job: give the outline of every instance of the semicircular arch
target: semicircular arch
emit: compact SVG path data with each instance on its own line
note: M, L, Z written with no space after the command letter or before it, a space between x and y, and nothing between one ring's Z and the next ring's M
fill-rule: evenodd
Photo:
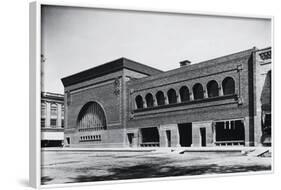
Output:
M106 130L107 128L107 124L105 112L103 108L98 102L92 101L87 103L81 108L81 109L78 115L77 120L77 125L78 129L98 130Z

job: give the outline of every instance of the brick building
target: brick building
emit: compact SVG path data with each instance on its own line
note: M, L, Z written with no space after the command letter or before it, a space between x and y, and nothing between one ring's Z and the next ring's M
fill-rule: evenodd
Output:
M256 123L261 126L262 132L262 137L261 142L266 145L270 145L271 143L271 96L272 98L271 91L271 68L272 70L271 61L271 48L266 48L261 50L257 51L256 56L256 112L257 110L256 117Z
M62 146L64 141L64 96L60 94L58 94L47 92L42 92L41 95L41 147L55 147Z
M189 61L182 61L179 68L165 72L147 66L125 58L119 59L61 79L65 88L65 145L75 147L143 147L158 146L162 147L191 146L255 146L264 143L270 144L271 136L271 93L271 68L271 48L260 50L254 48L192 65Z

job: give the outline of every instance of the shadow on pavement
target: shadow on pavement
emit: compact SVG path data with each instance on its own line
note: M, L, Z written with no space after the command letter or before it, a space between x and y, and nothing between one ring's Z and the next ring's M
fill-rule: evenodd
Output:
M206 165L200 166L178 167L170 166L165 166L157 164L142 164L140 165L132 166L128 167L116 168L109 169L108 171L114 173L109 175L103 176L99 176L79 175L73 178L69 178L71 181L67 183L87 182L100 181L112 180L133 179L145 178L162 177L180 176L191 175L214 174L216 174L242 172L258 171L271 170L271 166L261 166L257 165L247 166L242 165L228 166L219 166L215 164Z
M53 180L53 178L51 178L48 176L42 176L41 179L41 184L43 185L47 183L48 182Z

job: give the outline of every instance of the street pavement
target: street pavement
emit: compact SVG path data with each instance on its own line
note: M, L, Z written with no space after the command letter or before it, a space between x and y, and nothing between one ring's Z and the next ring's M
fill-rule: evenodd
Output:
M73 151L69 150L68 151L42 150L41 177L42 184L59 184L68 183L89 182L115 180L152 178L159 177L186 176L222 174L230 173L245 172L270 171L272 159L271 157L265 157L247 156L238 151L228 152L185 152L184 154L180 154L176 151L143 151L139 152L129 151L122 152L114 151L81 151L77 150Z

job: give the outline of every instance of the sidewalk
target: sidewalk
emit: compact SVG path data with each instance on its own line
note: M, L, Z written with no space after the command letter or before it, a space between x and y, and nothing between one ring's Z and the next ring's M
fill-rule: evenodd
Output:
M260 152L267 151L271 151L271 147L250 147L236 146L220 147L216 146L214 147L151 147L125 148L90 148L64 147L59 147L41 148L41 151L63 151L61 152L67 151L74 152L72 151L78 152L82 151L89 152L151 152L155 151L160 152L172 152L176 153L193 152L249 152L256 151Z

